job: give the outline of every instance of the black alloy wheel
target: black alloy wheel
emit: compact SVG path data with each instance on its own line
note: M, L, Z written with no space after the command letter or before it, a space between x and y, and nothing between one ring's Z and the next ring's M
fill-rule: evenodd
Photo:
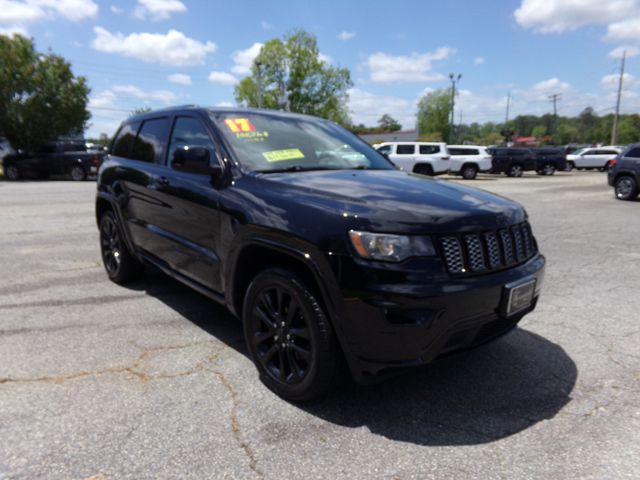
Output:
M465 165L462 169L461 174L463 178L463 179L472 180L476 178L478 171L478 170L477 166L473 165Z
M121 231L113 212L107 211L102 216L99 223L101 255L105 269L110 279L116 283L122 284L139 278L143 272L144 266L133 257L128 250L121 233Z
M18 169L15 165L8 165L4 170L4 175L5 175L7 179L14 181L19 179L20 177L20 173Z
M507 174L510 177L520 177L522 176L524 171L523 167L519 164L515 164L509 167Z
M79 165L74 165L70 171L71 177L74 181L81 181L85 180L86 176L86 173L83 167Z
M265 385L277 394L291 401L308 401L324 396L336 385L339 377L341 356L330 324L314 293L293 272L277 269L269 269L258 274L251 283L246 294L243 309L243 320L246 342L252 358Z
M616 198L623 200L634 200L638 195L638 187L637 183L633 177L629 176L622 176L615 181L614 188Z

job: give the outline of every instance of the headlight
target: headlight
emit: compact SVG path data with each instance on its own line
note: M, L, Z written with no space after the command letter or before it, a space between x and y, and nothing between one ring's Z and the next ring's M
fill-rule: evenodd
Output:
M435 251L434 246L429 237L421 236L409 236L389 234L381 234L350 230L349 235L352 244L357 253L363 258L375 260L394 262L400 262L410 257L425 256L435 256Z

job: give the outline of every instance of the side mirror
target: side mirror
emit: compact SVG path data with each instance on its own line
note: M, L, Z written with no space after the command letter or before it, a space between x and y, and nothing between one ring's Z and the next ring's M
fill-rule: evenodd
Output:
M172 155L171 166L174 170L190 173L217 176L223 171L220 165L210 165L210 153L208 149L203 147L193 147L183 146L175 149Z

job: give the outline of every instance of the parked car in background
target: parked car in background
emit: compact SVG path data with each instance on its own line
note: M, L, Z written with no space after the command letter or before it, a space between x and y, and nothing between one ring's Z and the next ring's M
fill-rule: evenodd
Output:
M608 170L608 184L614 187L614 192L617 199L624 200L634 200L638 195L640 191L640 143L628 146L626 149L610 162L610 166Z
M539 175L552 175L557 171L565 171L567 166L566 155L563 148L533 148L532 151L534 152L536 159L536 170Z
M491 172L496 174L503 173L511 177L521 177L525 171L536 171L536 157L532 149L524 148L498 147L500 148L493 148L489 150L492 156L492 165Z
M10 180L17 180L24 177L47 178L52 175L61 175L70 176L73 180L80 181L85 179L90 175L96 174L104 156L104 153L88 152L84 143L64 142L51 142L32 152L25 152L21 151L5 157L2 162L5 176Z
M224 305L242 321L247 350L266 386L283 397L297 402L321 397L333 388L348 371L362 384L382 375L431 362L439 356L485 343L514 329L523 316L535 309L543 283L545 259L540 253L524 208L512 200L462 185L402 172L351 132L328 120L285 112L251 109L178 107L131 117L118 130L110 154L98 173L96 211L101 253L107 276L118 284L139 279L147 263Z
M450 173L460 175L465 179L472 179L476 178L478 172L487 172L491 170L492 162L492 158L486 147L482 146L468 145L448 145L447 150L450 156Z
M589 147L567 155L567 163L569 169L577 168L580 169L598 169L602 171L607 170L611 162L622 150L618 147Z
M398 167L408 172L417 173L432 176L448 173L450 166L450 156L447 150L446 143L440 142L436 143L432 142L386 142L378 146L377 150L388 158Z
M15 152L11 146L10 142L5 138L4 137L0 137L0 161L2 161L3 160L5 156L15 153Z

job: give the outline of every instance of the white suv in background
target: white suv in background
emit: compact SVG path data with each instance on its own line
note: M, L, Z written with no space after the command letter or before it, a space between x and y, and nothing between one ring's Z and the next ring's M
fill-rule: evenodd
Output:
M376 150L385 155L398 167L408 172L412 172L432 176L447 173L449 169L450 157L447 151L446 143L422 142L386 142L379 145Z
M567 169L580 168L589 168L587 169L597 168L603 171L608 169L610 161L616 157L622 150L618 147L612 147L606 146L604 147L596 147L584 148L571 154L567 155Z
M491 170L492 164L492 157L484 146L464 145L449 145L447 148L448 152L451 157L450 164L450 173L460 175L465 179L474 179L478 172L486 172Z

